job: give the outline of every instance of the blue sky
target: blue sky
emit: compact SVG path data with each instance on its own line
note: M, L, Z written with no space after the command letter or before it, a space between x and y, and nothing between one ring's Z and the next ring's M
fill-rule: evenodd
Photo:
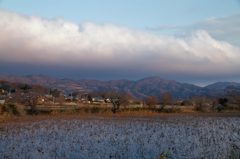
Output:
M68 77L78 79L82 78L103 80L124 79L136 80L150 76L157 76L182 82L193 83L197 85L204 85L219 81L231 81L240 82L240 43L240 0L234 0L147 0L134 0L130 1L118 0L87 1L79 0L47 0L36 1L32 0L0 0L0 45L0 67L4 68L0 73L21 75L32 74L42 74L59 78ZM3 66L11 64L8 68Z
M133 29L145 29L146 27L155 28L163 25L180 26L187 26L197 22L205 20L212 17L222 17L239 13L240 11L240 0L183 0L134 0L129 1L119 0L94 0L90 1L82 0L43 0L39 1L31 0L2 0L0 3L0 7L12 11L28 15L39 15L44 18L53 19L51 18L61 17L69 21L79 24L85 21L89 21L95 23L100 23L107 22L122 26L127 26Z

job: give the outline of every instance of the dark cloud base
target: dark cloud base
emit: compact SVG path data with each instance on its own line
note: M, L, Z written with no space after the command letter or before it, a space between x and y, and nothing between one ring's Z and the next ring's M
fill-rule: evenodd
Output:
M102 69L80 68L65 67L50 65L39 65L19 64L15 64L17 63L12 64L4 62L0 62L0 68L4 68L0 70L0 74L8 74L21 75L19 76L26 75L44 75L52 77L61 79L65 78L82 79L90 79L106 81L111 80L115 80L126 79L135 81L144 78L152 76L156 76L171 80L174 80L178 82L185 83L193 84L203 86L216 82L222 81L235 82L240 82L240 76L236 75L233 75L229 77L225 76L200 76L188 73L170 73L172 72L166 73L157 73L152 71L144 70L145 71L139 70L134 70L108 69Z

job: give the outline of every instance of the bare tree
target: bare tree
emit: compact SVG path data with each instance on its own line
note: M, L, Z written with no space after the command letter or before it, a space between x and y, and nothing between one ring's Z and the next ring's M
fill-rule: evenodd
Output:
M31 107L31 109L35 110L37 107L39 95L33 92L29 92L28 95L28 100L29 98L28 103L30 105L27 105Z
M121 93L112 93L112 92L108 90L109 91L107 91L104 93L105 99L109 98L111 103L113 104L113 106L112 110L115 114L116 110L118 110L120 107L120 105L124 106L124 110L126 110L126 106L128 106L133 98L132 97L132 96L127 93L119 94Z
M22 100L22 96L21 93L16 93L10 98L9 98L7 102L9 103L16 104L14 103L23 104L23 106L26 102L23 98Z
M146 98L148 97L141 97L141 101L144 107L146 104Z
M27 103L27 106L30 106L31 110L34 110L35 112L37 103L38 95L35 91L37 91L37 89L33 90L31 86L27 84L26 84L22 87L21 88L23 91L24 89L24 94L25 94L27 95L25 99L26 99Z
M163 110L163 109L167 104L173 100L173 98L170 92L166 92L162 94L161 93L160 100L162 104L161 110Z
M112 111L115 113L118 108L119 110L120 104L121 95L118 93L110 93L110 95L108 94L110 96L110 100L113 105Z
M107 90L103 93L104 95L105 100L106 99L110 99L112 95L112 94L111 90Z
M211 109L214 110L216 106L217 106L219 101L218 97L214 96L211 96L207 98L207 101L209 101L211 106Z
M128 106L133 98L132 97L132 96L126 93L123 93L121 96L121 98L119 102L121 103L119 104L124 106L124 111L126 108L126 106Z
M227 92L227 95L232 103L235 104L240 108L240 91L236 91L232 90L233 91L224 91Z
M99 93L97 92L91 92L87 94L91 95L94 99L94 97L99 97Z
M24 91L24 92L26 103L27 101L27 106L31 107L30 108L28 111L29 114L38 114L39 112L39 110L37 108L37 103L38 105L41 98L41 96L42 96L49 90L39 85L30 85L24 84L26 85L20 88Z
M203 109L203 107L206 102L206 96L196 95L195 95L191 97L191 100L194 101L195 105L196 103L196 110L198 111L202 111Z
M149 95L151 96L146 97L145 102L147 103L145 104L149 106L149 108L154 108L154 110L158 102L157 96L153 95Z
M78 91L74 92L72 94L73 97L79 100L81 100L82 96L83 96L84 92Z
M65 101L65 99L62 93L63 92L59 92L59 103L61 107L62 107L62 106Z

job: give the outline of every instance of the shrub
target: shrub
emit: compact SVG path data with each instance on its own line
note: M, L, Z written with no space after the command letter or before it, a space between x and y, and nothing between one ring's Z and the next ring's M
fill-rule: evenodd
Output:
M24 110L26 113L26 115L36 115L40 114L38 110L36 109L31 108L29 109L24 109Z
M182 101L181 105L184 106L188 106L192 105L192 102L189 100L186 100Z
M0 108L0 115L1 115L5 112L5 108L1 103Z
M227 104L229 100L228 98L220 98L218 101L218 103L224 107L227 107Z
M100 109L101 108L95 107L92 108L92 113L94 114L95 113L99 113Z
M80 108L76 108L73 110L77 113L84 114L100 114L102 113L111 114L112 112L111 108L106 108L94 107L90 108L92 107L78 107Z
M141 105L141 101L136 100L132 102L134 103L132 104L137 105Z
M203 111L203 105L196 105L194 109L197 111Z
M204 96L198 95L193 96L191 98L193 102L194 100L195 105L196 103L195 110L199 111L203 111L203 107L206 102L206 97Z
M20 114L18 110L16 105L8 103L6 104L0 105L0 115L4 115L2 114L6 113L11 115L20 116Z
M219 112L221 112L223 110L222 106L217 106L216 110Z

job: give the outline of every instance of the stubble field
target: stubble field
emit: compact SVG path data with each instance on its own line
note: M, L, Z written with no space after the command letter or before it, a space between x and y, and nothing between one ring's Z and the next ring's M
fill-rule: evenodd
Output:
M186 115L108 115L107 117L102 115L63 116L54 116L30 117L23 119L0 124L0 158L92 158L158 158L158 156L163 150L168 151L172 158L235 158L240 156L239 146L240 148L240 119L239 114L229 115Z

